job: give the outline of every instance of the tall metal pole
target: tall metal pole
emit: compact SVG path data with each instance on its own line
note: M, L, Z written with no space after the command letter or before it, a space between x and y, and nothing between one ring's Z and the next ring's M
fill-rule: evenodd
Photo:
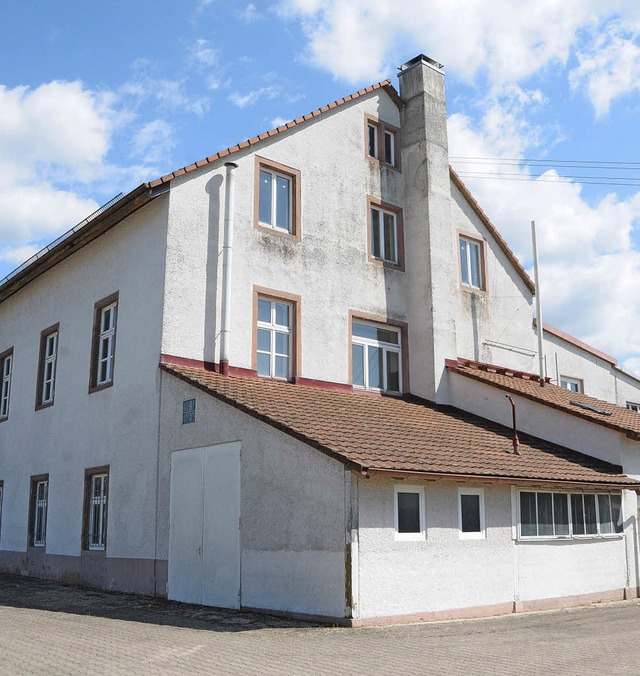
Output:
M539 281L538 250L537 251L536 228L535 221L531 220L533 254L535 291L537 328L538 348L540 384L543 387L545 383L544 366L543 343L543 323L542 312L541 295Z

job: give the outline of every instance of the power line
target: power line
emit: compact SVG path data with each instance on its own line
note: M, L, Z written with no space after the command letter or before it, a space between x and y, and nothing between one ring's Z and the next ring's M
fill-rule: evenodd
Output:
M613 176L610 181L583 180L577 179L565 180L565 177L560 176L556 177L534 176L518 176L510 177L506 175L498 173L492 174L488 173L484 175L478 173L468 172L458 172L460 178L484 179L514 181L527 181L540 183L544 182L557 183L566 183L596 185L610 186L636 187L640 188L640 182L632 183L625 183L617 182ZM621 179L630 181L633 180L640 181L640 179Z
M640 170L640 162L617 161L609 160L605 161L589 160L579 160L575 159L569 160L521 158L486 157L472 156L451 156L450 160L462 163L480 164L517 165L546 166L551 167L555 166L609 169L636 171Z

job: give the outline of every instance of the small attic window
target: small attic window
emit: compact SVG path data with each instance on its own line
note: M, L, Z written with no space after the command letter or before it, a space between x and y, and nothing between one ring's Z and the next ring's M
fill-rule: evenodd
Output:
M609 412L597 406L592 405L574 400L570 400L570 404L599 414L607 416L612 416L611 412Z
M183 424L194 423L196 418L196 399L189 399L183 401Z

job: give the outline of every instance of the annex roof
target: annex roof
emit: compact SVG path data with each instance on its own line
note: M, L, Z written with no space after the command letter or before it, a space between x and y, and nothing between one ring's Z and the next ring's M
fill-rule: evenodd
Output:
M640 488L640 483L624 475L619 467L524 434L520 436L520 456L512 453L512 431L506 427L456 409L437 407L423 400L376 396L349 391L322 388L256 378L226 376L204 369L162 363L163 370L219 400L300 440L355 469L367 474L422 475L429 478L498 481L513 483L556 485L583 485Z
M636 412L587 395L571 391L550 383L547 378L544 386L540 385L539 376L493 365L460 359L446 362L448 370L469 378L482 382L539 403L622 433L631 438L640 440L640 415Z
M614 366L618 365L617 359L557 328L543 321L543 328L544 332L556 337L609 363ZM537 323L534 317L534 325Z

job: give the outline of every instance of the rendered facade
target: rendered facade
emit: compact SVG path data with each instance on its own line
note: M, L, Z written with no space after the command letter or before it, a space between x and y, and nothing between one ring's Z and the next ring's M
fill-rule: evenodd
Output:
M640 415L625 404L640 402L640 384L609 357L549 326L544 331L548 379L538 383L533 282L448 163L444 79L440 66L421 55L401 67L397 92L388 81L369 87L279 128L139 187L0 282L0 569L209 604L311 615L342 623L475 615L631 596L638 592L637 499L640 475ZM517 407L519 440L515 440L507 394Z

